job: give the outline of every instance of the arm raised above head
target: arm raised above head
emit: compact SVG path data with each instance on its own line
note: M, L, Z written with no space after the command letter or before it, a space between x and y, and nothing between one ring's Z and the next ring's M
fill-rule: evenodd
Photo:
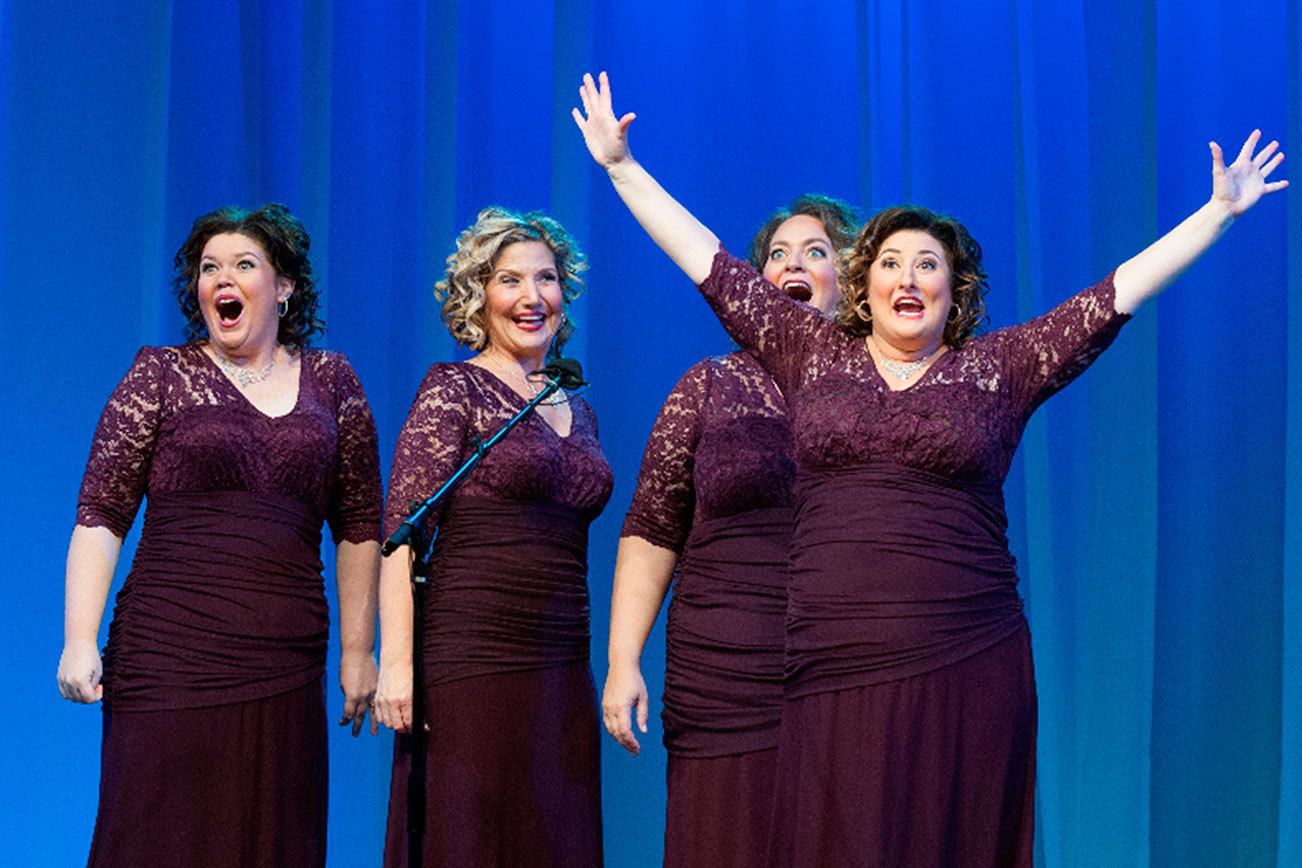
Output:
M585 74L579 93L584 110L574 108L571 113L594 160L606 169L616 191L634 216L650 236L696 285L702 283L709 275L713 258L719 247L719 239L666 191L632 156L628 144L628 128L637 115L629 113L617 118L613 111L611 89L606 72L601 72L595 82L590 74Z
M1115 274L1116 310L1121 313L1133 313L1143 302L1156 295L1179 276L1216 242L1236 219L1252 207L1263 196L1289 186L1285 179L1270 183L1266 180L1285 158L1275 140L1256 153L1261 131L1254 130L1245 142L1234 162L1226 167L1220 146L1214 142L1209 143L1212 159L1213 190L1210 200L1179 224L1140 253L1120 265Z

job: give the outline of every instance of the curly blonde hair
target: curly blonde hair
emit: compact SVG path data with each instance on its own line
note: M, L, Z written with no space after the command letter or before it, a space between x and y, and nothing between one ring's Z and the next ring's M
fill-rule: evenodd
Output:
M865 223L846 262L842 289L844 301L836 316L837 322L851 335L864 336L872 333L872 318L869 303L870 270L887 238L900 230L922 230L936 238L943 246L951 273L951 291L952 305L943 335L944 342L953 349L962 348L987 318L984 299L988 289L980 245L959 221L919 206L906 205L884 209Z
M434 294L436 299L443 302L441 319L457 342L478 351L486 348L488 340L484 309L486 300L485 287L500 253L510 244L527 241L540 241L546 244L554 256L562 293L563 305L561 325L554 339L551 354L556 356L575 328L568 314L569 304L583 291L583 283L578 275L587 268L587 259L571 235L554 219L539 211L519 212L491 205L479 212L474 223L458 235L455 251L447 257L444 277L435 284Z

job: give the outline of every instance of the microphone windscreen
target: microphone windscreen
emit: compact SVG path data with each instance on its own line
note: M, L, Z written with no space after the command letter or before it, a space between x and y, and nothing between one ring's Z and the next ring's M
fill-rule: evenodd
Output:
M582 377L582 369L580 363L572 358L558 357L549 362L541 371L544 376L557 381L562 389L569 390L577 389L588 384Z

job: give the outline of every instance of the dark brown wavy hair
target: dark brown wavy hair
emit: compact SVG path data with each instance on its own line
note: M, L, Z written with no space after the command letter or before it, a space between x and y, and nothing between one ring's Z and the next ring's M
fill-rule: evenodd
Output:
M955 349L963 347L986 319L985 296L988 291L987 275L982 266L982 249L960 221L919 206L905 205L886 209L873 216L863 227L846 262L842 288L844 302L836 317L838 323L852 335L863 336L872 333L872 318L869 303L870 268L887 238L900 230L922 230L935 237L943 246L951 275L952 305L943 336L944 343Z
M286 314L280 318L277 339L279 343L301 349L317 334L324 331L324 325L318 316L318 297L308 255L310 239L303 225L283 204L268 203L252 211L229 205L195 219L188 237L175 256L173 286L185 323L185 339L191 341L207 339L208 331L199 306L197 291L200 260L206 243L217 234L236 233L254 239L264 248L277 275L289 278L294 285Z
M825 195L809 193L798 196L787 206L779 209L770 216L752 239L748 259L756 269L762 272L768 260L770 243L778 228L787 220L795 216L811 216L821 222L834 248L833 254L839 260L852 245L859 230L859 218L854 208L845 201Z

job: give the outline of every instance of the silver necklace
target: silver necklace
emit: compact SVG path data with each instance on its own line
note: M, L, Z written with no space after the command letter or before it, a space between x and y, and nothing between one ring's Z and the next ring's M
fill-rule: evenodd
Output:
M221 353L214 349L213 351L220 368L243 389L255 384L263 382L268 379L275 365L276 358L274 349L270 361L263 367L256 369L243 368L234 364Z
M926 367L936 351L934 351L924 357L907 362L901 362L888 358L884 354L879 356L882 367L901 381L906 381Z
M505 371L509 377L513 375L521 380L526 388L536 397L542 388L539 384L530 379L518 366L507 363L501 363L505 368L498 368ZM541 406L555 406L569 401L569 396L563 392L558 392L557 395L541 402ZM499 364L495 357L489 356L495 365Z

